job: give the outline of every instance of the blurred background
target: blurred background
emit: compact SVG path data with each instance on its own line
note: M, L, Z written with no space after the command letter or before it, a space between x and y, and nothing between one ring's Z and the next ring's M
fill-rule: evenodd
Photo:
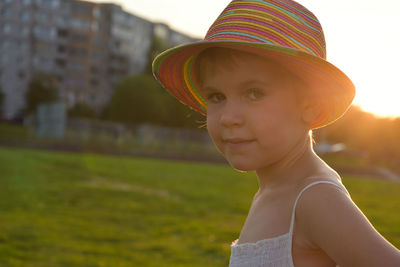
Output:
M151 74L151 60L166 48L202 39L210 24L230 1L154 1L0 0L0 173L0 266L226 266L229 260L230 242L237 238L258 183L253 173L238 173L231 170L213 146L204 127L205 118L182 105L160 87ZM398 94L400 87L398 81L400 54L395 52L400 46L400 6L399 2L384 0L378 7L373 1L352 1L351 5L343 0L327 3L319 1L299 0L319 17L324 28L328 46L328 59L352 78L357 88L355 103L343 117L334 124L314 132L316 152L340 173L353 198L378 230L396 246L400 247L400 153L400 109Z

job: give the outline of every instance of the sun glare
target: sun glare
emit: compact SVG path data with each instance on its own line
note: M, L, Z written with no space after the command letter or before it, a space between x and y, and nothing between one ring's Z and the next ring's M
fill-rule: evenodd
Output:
M399 104L400 94L394 95L392 91L391 95L385 94L387 95L378 95L375 93L370 94L366 93L365 94L361 93L357 96L354 102L355 104L360 106L362 110L372 113L380 117L392 117L392 118L400 116L400 102Z

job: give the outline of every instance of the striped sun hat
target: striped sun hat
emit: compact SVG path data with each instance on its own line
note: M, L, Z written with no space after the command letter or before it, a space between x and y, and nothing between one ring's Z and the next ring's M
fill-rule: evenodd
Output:
M215 47L229 48L258 55L274 60L303 79L310 89L317 94L322 106L322 111L320 115L311 125L312 129L322 127L334 121L343 115L351 104L355 95L355 88L351 80L341 71L326 60L326 46L322 28L317 18L307 9L295 1L287 0L233 0L223 11L209 29L204 40L175 47L165 51L156 57L153 63L153 72L155 77L163 86L167 90L184 104L205 115L207 108L206 100L195 80L192 67L196 60L197 55L206 48Z

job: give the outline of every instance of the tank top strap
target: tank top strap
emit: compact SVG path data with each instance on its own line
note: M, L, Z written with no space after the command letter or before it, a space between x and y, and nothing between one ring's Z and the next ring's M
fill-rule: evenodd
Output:
M293 230L295 217L295 212L298 200L299 200L303 192L314 185L322 183L331 184L337 187L344 192L350 197L350 195L346 188L344 187L339 186L338 184L331 181L324 181L320 180L322 181L316 181L312 183L309 184L302 189L297 196L293 206L291 217L290 227L289 234L289 260L291 265L290 266L294 267L292 253Z
M350 196L347 190L336 183L331 181L324 181L320 180L322 181L316 181L309 184L302 189L297 196L292 209L291 219L289 232L290 234L290 236L292 236L294 224L295 216L295 212L298 201L300 198L303 192L307 190L309 188L317 184L323 183L330 184L331 184L337 187L345 193L350 197Z

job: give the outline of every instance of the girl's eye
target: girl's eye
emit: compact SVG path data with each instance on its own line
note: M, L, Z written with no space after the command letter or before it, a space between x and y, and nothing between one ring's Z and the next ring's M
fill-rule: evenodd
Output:
M218 103L224 100L225 98L225 96L223 94L219 93L213 93L208 96L207 97L207 102L210 103Z
M262 92L258 89L250 89L248 93L248 96L250 100L258 100L264 96L264 93Z

